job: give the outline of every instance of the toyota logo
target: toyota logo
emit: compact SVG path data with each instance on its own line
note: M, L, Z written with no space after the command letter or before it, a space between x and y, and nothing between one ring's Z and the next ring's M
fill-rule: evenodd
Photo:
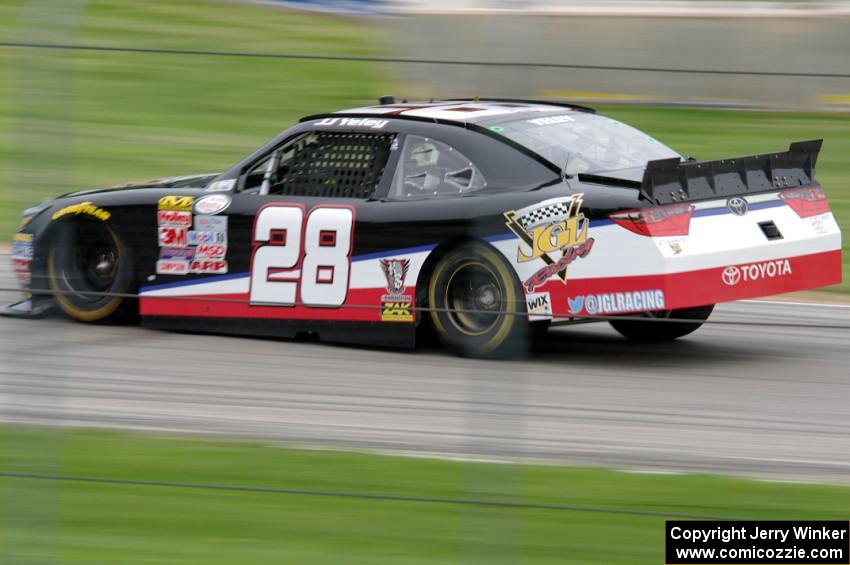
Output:
M748 210L748 205L747 201L743 198L739 197L733 197L727 200L727 207L734 215L738 216L742 216L746 214Z
M726 267L722 273L722 279L725 284L729 286L734 286L738 284L741 278L741 272L739 268L735 266Z

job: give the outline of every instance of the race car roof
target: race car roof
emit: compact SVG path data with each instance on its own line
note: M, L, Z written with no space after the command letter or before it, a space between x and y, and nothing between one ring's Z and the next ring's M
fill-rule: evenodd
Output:
M338 111L333 115L344 115L349 114L361 116L366 114L390 117L407 117L451 121L463 123L479 123L514 115L521 117L528 114L576 112L594 112L592 109L576 105L551 102L491 99L458 99L424 102L396 103L364 107Z

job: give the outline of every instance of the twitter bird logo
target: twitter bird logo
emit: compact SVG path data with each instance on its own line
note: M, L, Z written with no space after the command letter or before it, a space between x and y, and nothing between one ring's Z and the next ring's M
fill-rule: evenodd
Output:
M568 305L570 313L576 314L580 313L583 307L584 300L584 296L578 296L574 298L568 298Z

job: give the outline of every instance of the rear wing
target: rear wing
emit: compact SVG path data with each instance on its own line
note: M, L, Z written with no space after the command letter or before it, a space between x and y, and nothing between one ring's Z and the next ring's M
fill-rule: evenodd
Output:
M688 201L730 197L813 184L816 162L822 145L823 139L790 143L789 151L704 162L683 162L677 158L650 161L647 165L640 189L642 196L659 205Z

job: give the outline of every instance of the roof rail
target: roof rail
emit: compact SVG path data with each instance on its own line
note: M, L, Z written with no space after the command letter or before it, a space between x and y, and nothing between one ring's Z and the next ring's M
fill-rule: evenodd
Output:
M502 98L480 97L472 97L468 98L457 98L438 100L438 102L500 102L524 104L535 104L557 106L569 108L588 113L596 114L596 110L592 108L567 102L562 102L541 100Z

